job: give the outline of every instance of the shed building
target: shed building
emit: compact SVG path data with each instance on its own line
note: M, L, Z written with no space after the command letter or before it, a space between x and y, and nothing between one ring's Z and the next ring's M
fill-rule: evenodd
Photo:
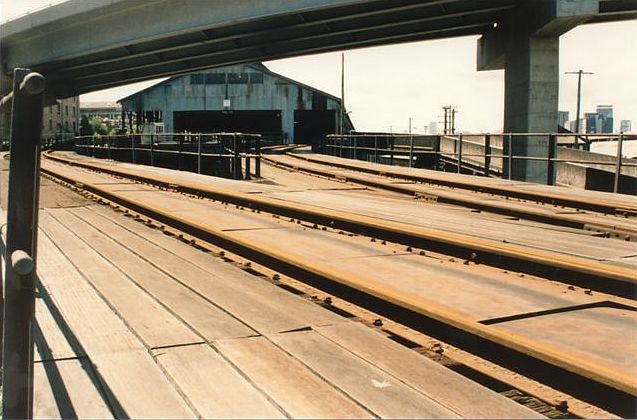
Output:
M340 113L341 99L271 71L261 63L216 68L173 77L119 100L124 116L124 130L129 131L141 131L153 124L163 123L163 131L167 133L188 132L238 132L262 134L266 138L279 139L286 143L315 143L326 134L338 133L340 129ZM355 129L345 112L343 127L345 133Z

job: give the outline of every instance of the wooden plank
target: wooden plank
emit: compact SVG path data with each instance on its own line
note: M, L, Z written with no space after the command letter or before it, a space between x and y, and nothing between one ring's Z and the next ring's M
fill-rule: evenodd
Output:
M104 237L99 232L91 232L76 223L69 223L66 227L55 218L67 214L65 209L50 209L41 216L40 224L43 230L57 243L74 265L99 292L149 347L156 347L201 342L201 338L196 335L184 324L167 311L164 307L132 282L128 277L92 248L92 243L108 246L117 247L115 243L107 244ZM84 242L72 233L71 228L84 236Z
M274 345L264 337L254 337L250 338L218 341L214 344L221 352L227 358L242 371L260 388L282 407L288 415L294 418L373 418L372 414L311 371L306 367Z
M261 392L257 389L215 351L206 344L158 349L153 351L157 361L163 367L197 411L199 416L206 418L285 418L284 414ZM256 359L262 355L252 354Z
M76 359L49 361L34 364L34 403L33 412L34 418L50 419L69 418L115 418L110 410L106 401L98 389L98 383L88 361L83 362Z
M132 334L128 328L70 263L48 236L41 234L39 238L38 257L38 273L41 280L50 290L53 299L77 340L91 360L102 389L108 390L105 394L118 417L128 416L133 417L192 418L194 414L172 386L150 356L140 340Z
M126 235L122 228L90 211L83 208L77 208L67 212L56 212L55 217L63 222L68 226L77 226L76 234L85 241L90 242L92 247L111 263L127 274L129 278L192 328L204 339L209 341L220 338L243 337L258 334L243 323L179 283L152 265L140 258L153 250L148 248L153 244L140 242L133 252L121 246L107 235L117 233ZM98 224L103 231L98 230L90 223L97 218Z
M350 322L332 326L314 327L318 333L404 382L463 417L472 418L543 418L539 414L504 397L396 343L361 324Z
M71 264L51 240L40 230L38 249L38 274L41 281L51 293L51 298L59 309L63 317L76 337L82 337L82 344L86 352L90 351L91 355L114 352L124 352L132 350L143 350L144 346L128 329L99 296L82 276ZM47 212L40 212L41 218Z
M119 229L109 229L109 235L133 253L137 249L145 249L143 257L167 274L201 294L260 333L265 333L294 330L314 325L324 325L343 321L342 317L325 310L314 304L260 279L218 259L192 248L193 255L200 257L195 263L186 258L182 258L165 249L158 246L149 247L149 240ZM176 248L179 241L174 241ZM153 240L151 234L148 239Z
M193 418L197 417L193 410L176 390L173 384L152 358L148 352L144 351L105 354L93 360L96 372L100 375L103 382L108 389L110 403L121 407L121 412L116 412L116 417L141 418Z
M272 341L361 404L375 414L383 418L458 418L456 413L410 387L394 377L381 370L364 360L359 358L313 331L304 331L278 334L268 336Z
M35 346L34 357L35 361L62 359L74 358L86 355L81 348L73 348L66 337L70 332L65 324L60 325L60 320L56 320L47 306L43 295L49 293L43 287L39 292L35 302L35 312L36 322L33 333ZM51 304L50 297L46 296L46 300Z

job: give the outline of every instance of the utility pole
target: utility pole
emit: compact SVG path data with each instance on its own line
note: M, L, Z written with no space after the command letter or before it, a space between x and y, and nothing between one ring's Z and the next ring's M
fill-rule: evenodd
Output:
M455 134L455 116L457 109L455 106L447 105L441 107L444 111L444 129L443 134Z
M577 100L576 121L575 130L576 134L580 134L580 118L581 96L581 78L583 74L590 75L595 74L591 72L586 72L581 69L575 72L565 72L565 74L578 74ZM576 138L576 144L577 142L577 136Z

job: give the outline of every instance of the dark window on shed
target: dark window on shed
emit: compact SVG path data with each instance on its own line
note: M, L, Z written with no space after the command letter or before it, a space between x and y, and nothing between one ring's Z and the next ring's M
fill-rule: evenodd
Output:
M248 79L247 74L248 73L228 73L227 76L229 85L230 84L247 84Z
M224 73L208 73L210 74L206 74L206 83L209 84L225 84L226 82L226 74Z
M199 85L204 84L204 74L191 74L190 77L190 84L193 85Z
M264 73L249 73L250 83L255 84L262 84L264 79L263 74Z

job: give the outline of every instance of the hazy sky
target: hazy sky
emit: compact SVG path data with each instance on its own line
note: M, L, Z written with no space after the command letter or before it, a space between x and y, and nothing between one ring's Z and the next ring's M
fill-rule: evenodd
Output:
M441 120L441 105L456 105L459 111L456 118L457 128L462 131L481 132L501 130L503 115L504 71L476 72L476 36L345 51L345 104L358 131L388 131L391 125L394 132L406 132L410 116L414 132L422 132L424 125ZM614 106L615 130L619 130L619 120L631 119L634 132L637 128L637 21L579 26L560 38L560 78L559 109L569 111L571 119L575 119L577 77L563 72L581 69L595 73L582 79L582 112L594 112L597 104L610 104ZM340 97L340 53L329 53L268 62L264 63L274 71ZM49 5L51 0L0 0L0 21ZM116 100L156 82L150 81L111 89L80 96L82 101Z

